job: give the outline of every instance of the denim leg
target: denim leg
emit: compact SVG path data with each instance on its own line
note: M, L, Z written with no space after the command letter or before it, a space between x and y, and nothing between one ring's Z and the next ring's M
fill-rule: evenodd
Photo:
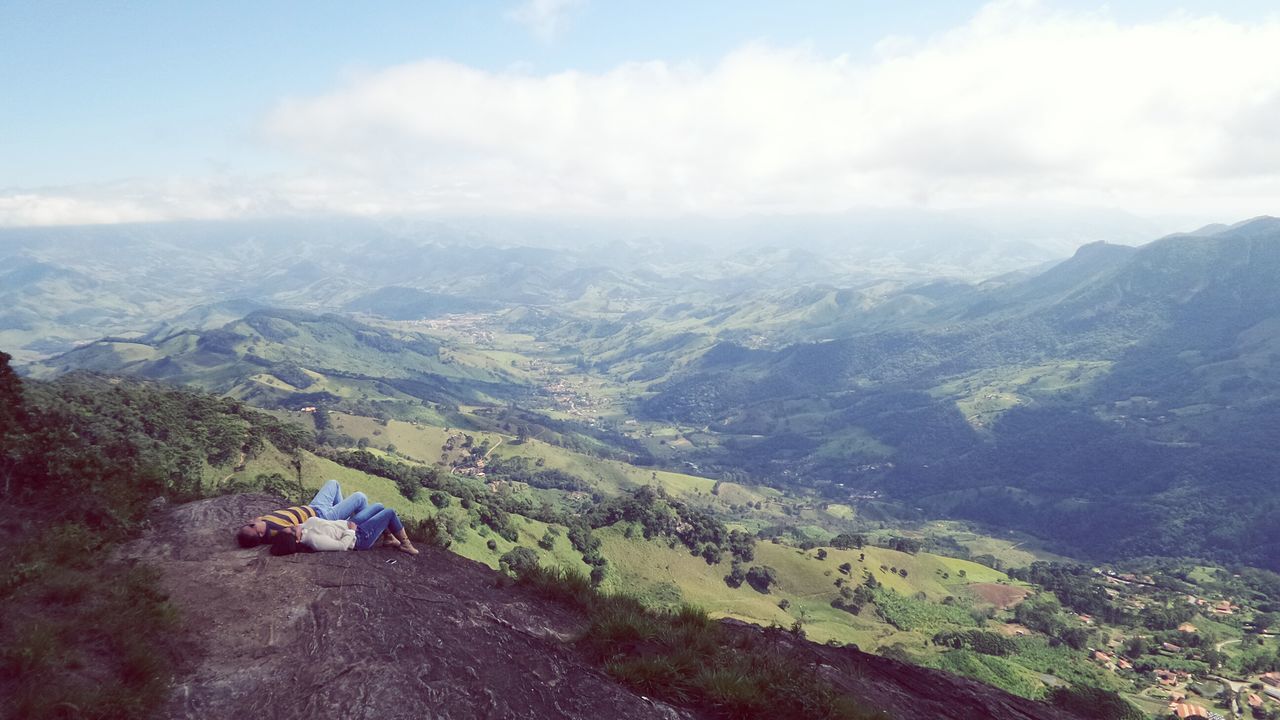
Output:
M372 548L384 531L389 529L394 533L398 532L404 528L394 510L389 508L383 508L366 521L357 527L355 550L366 550Z
M309 504L319 510L326 509L338 504L343 499L338 481L331 479L326 481L313 498Z
M348 519L353 522L358 526L366 522L385 507L380 503L370 503L364 508L353 515Z
M363 493L357 491L330 508L318 508L320 515L326 520L338 520L347 519L363 510L368 504L367 496Z

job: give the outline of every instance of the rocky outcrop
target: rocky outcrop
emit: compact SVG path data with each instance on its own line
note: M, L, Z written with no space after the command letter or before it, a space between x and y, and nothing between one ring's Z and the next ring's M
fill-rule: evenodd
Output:
M199 501L161 510L141 538L123 547L122 555L160 570L163 587L183 612L194 651L190 670L179 681L162 716L176 718L267 717L275 719L331 717L347 720L413 718L626 718L675 720L700 717L697 713L635 694L584 660L570 642L582 628L582 618L573 611L538 598L484 566L437 548L424 548L417 558L390 550L270 556L265 549L238 549L231 534L242 521L279 507L279 501L264 495L237 495ZM732 632L767 633L787 651L801 654L833 684L897 718L1007 718L1011 720L1079 720L1044 705L1012 696L980 683L844 648L815 645L784 632L731 622Z
M224 496L174 507L159 514L143 537L124 547L124 554L157 568L170 598L183 610L197 654L192 673L179 681L163 717L200 719L234 717L377 719L416 718L634 718L670 720L695 716L633 693L582 661L566 641L574 635L579 619L566 610L541 602L518 587L498 587L498 575L484 566L436 548L424 548L416 558L392 550L271 556L263 549L238 549L231 533L243 521L279 507L279 501L263 495Z

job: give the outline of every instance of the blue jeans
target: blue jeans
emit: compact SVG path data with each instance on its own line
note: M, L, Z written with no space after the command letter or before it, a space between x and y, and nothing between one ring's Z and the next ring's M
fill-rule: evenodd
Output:
M384 505L380 503L371 503L350 517L350 521L356 523L358 526L366 522L379 512L384 509Z
M382 508L370 515L366 514L364 521L352 519L357 523L355 550L367 550L374 546L384 531L388 530L394 534L403 531L403 526L395 511L390 508Z
M320 517L327 520L340 520L347 519L364 509L368 504L367 496L361 492L356 492L344 499L338 481L330 479L323 485L308 505L316 509Z

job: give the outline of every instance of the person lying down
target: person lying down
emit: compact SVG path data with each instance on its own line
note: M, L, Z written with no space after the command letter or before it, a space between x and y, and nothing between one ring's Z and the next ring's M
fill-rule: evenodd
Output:
M391 547L411 555L419 554L407 536L402 523L394 510L376 503L369 506L347 520L329 520L319 517L313 517L276 535L272 540L271 555L287 555L299 552L322 552L372 549L377 546Z

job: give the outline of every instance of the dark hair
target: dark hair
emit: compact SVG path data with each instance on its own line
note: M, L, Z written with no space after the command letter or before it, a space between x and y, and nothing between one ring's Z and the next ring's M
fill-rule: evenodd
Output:
M291 532L283 532L275 536L272 542L272 546L270 550L270 554L278 556L294 554L300 550L294 536Z
M247 524L240 527L237 533L237 542L241 548L251 548L255 547L261 543L261 538L255 530Z

